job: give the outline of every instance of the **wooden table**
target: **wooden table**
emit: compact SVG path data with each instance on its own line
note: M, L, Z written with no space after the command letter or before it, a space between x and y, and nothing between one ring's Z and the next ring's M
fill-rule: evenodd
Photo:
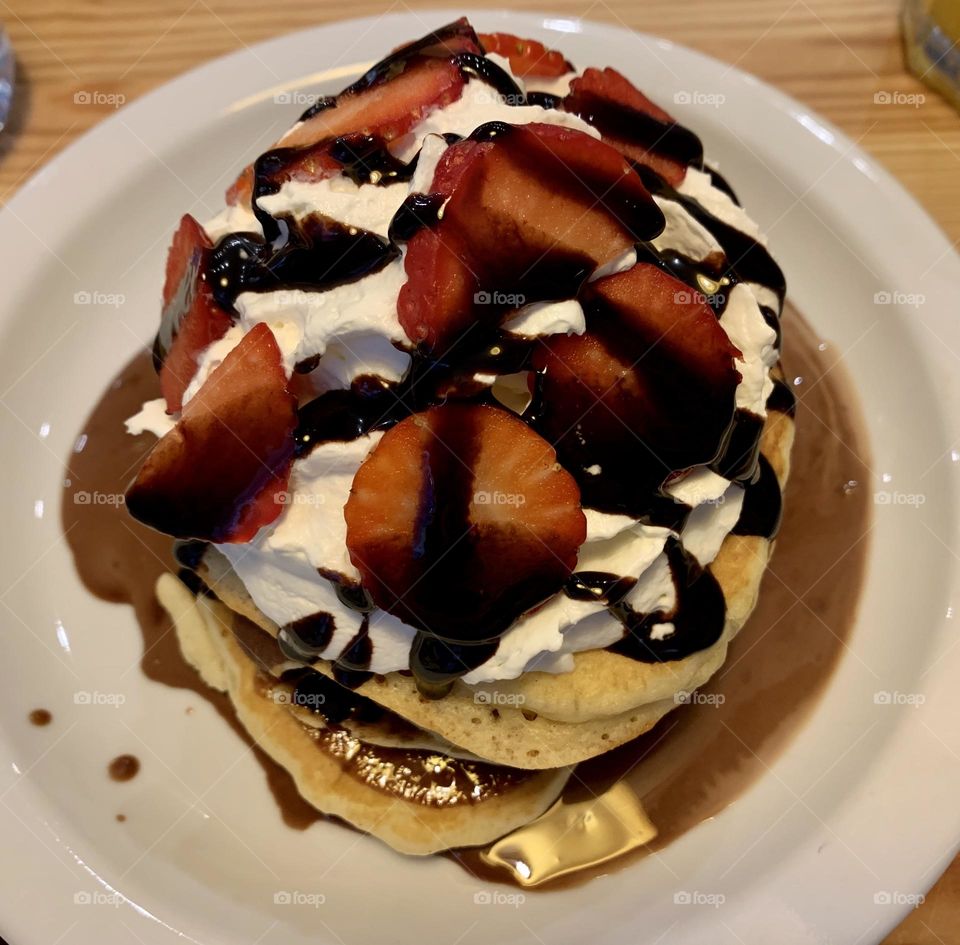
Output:
M550 10L656 33L730 62L799 98L835 123L890 170L917 197L957 246L960 240L960 116L903 70L895 0L529 0L524 8ZM10 132L0 137L0 202L13 192L71 140L114 110L110 104L75 105L74 94L92 89L130 101L189 68L235 49L276 35L340 18L412 9L404 0L355 0L349 5L317 0L0 0L0 20L8 27L18 56L20 86ZM921 905L887 941L888 945L943 945L960 941L960 858ZM875 105L874 94L882 91L927 94L923 105Z

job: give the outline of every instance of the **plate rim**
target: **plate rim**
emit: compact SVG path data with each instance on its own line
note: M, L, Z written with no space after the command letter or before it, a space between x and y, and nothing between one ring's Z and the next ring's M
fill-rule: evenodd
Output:
M163 100L180 95L182 91L250 59L256 52L266 53L274 47L280 49L294 37L321 35L329 29L381 25L385 21L435 23L455 18L465 12L446 9L428 9L334 21L271 38L253 46L241 48L200 64L149 91L86 131L18 187L0 212L0 239L10 236L11 218L26 210L44 189L62 186L59 181L75 169L85 151L105 140L127 119L144 114ZM821 127L829 130L838 150L864 159L870 166L877 185L896 200L900 210L908 213L913 221L922 221L923 238L940 242L946 251L952 245L939 225L893 175L873 157L861 151L845 133L781 90L715 58L688 47L616 25L575 17L498 9L470 8L465 14L479 21L519 24L526 30L557 34L563 32L547 25L551 20L576 21L585 36L601 37L604 33L638 37L680 49L744 83L760 87L763 93L778 109L794 116L801 113L814 117ZM4 324L16 316L16 308L5 300L0 305L0 324ZM940 858L945 865L960 846L959 837L956 845ZM28 283L27 273L17 273L13 283ZM905 906L889 925L895 925L910 909ZM960 814L958 810L953 827L955 837L960 831ZM206 119L199 113L192 124L199 125ZM9 815L5 806L0 812L0 822ZM175 137L190 133L181 127ZM5 735L0 744L6 750ZM946 675L946 668L936 676ZM6 915L0 921L7 923Z

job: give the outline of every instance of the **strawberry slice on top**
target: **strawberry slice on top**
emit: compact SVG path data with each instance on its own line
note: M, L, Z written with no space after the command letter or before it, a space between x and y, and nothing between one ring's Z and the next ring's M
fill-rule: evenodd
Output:
M386 432L357 472L345 510L348 552L376 604L434 638L473 644L494 639L519 616L558 591L574 567L587 530L577 486L570 474L558 466L554 449L526 424L505 410L487 405L448 403L410 416Z
M163 310L160 329L154 344L155 363L159 363L160 386L167 405L167 412L172 414L181 410L183 394L197 370L197 357L208 345L222 337L232 324L231 316L216 303L206 276L206 266L212 245L204 230L191 215L186 214L182 218L168 253L163 294Z
M741 379L734 362L739 355L703 296L654 265L641 263L626 271L590 283L583 297L588 331L580 336L549 336L534 350L533 365L540 375L538 430L555 446L563 464L575 474L588 506L641 517L648 511L644 506L674 472L713 462L723 450L734 416L736 387Z
M155 445L126 494L126 504L133 517L158 530L177 537L222 542L246 542L281 513L294 450L293 434L297 423L296 400L289 390L279 348L271 330L264 324L257 324L231 351L184 408L179 423Z
M466 81L453 57L461 53L480 53L479 41L466 19L462 19L413 43L407 44L374 66L357 81L335 97L320 99L276 144L277 149L304 149L302 154L285 154L283 162L290 177L303 180L319 180L338 172L339 165L327 157L329 143L339 137L350 134L375 135L388 144L405 134L433 110L450 104L461 96ZM245 169L227 192L228 203L249 201L255 191L253 166Z
M523 77L537 77L550 78L562 76L572 71L573 67L559 51L547 47L539 41L521 38L507 32L497 32L489 34L483 33L478 36L486 53L494 53L508 59L513 74Z
M378 134L388 142L403 135L433 109L450 103L460 97L464 84L459 68L450 60L423 57L408 62L398 74L389 80L360 90L341 93L332 105L327 105L298 124L280 139L278 147L303 147L348 133Z
M410 239L404 262L408 279L398 297L398 318L410 340L433 355L440 355L479 324L496 325L509 309L534 301L572 297L594 268L621 255L639 241L654 238L662 230L664 218L628 161L612 147L583 132L546 124L510 125L492 123L478 129L470 139L447 148L437 167L432 190L446 198L441 218L434 225L417 230Z
M651 168L673 186L677 186L683 181L687 166L703 166L703 146L695 134L677 123L671 115L656 105L619 72L609 67L604 69L589 68L571 82L569 94L562 101L562 109L577 115L598 129L606 140L628 158Z

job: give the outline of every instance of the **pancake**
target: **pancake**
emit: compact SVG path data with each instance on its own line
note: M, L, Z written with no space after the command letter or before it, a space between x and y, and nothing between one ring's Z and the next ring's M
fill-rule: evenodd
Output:
M342 819L406 854L425 855L451 848L484 845L543 814L559 795L571 772L569 768L539 772L526 772L458 759L427 750L382 747L365 743L341 726L316 727L304 724L291 712L289 699L277 698L276 682L263 674L253 651L242 644L263 634L244 623L242 618L214 599L196 596L169 573L159 579L156 595L173 620L183 654L208 685L228 694L240 721L258 746L291 773L300 794L319 811Z
M432 700L422 696L411 676L397 672L373 677L358 688L357 692L469 753L493 763L528 769L547 769L570 765L610 750L648 731L660 718L683 701L676 696L702 686L722 665L730 642L752 613L773 544L765 538L730 534L709 567L723 592L727 610L723 632L717 643L680 660L656 663L640 662L602 649L575 653L573 672L555 674L534 672L489 686L469 686L459 682L444 699ZM275 638L279 628L258 610L225 558L210 548L197 571L219 600ZM782 490L786 485L795 424L788 415L776 413L767 418L761 440L761 452L773 469ZM332 678L332 664L319 660L313 667ZM276 673L295 664L289 663L271 667Z

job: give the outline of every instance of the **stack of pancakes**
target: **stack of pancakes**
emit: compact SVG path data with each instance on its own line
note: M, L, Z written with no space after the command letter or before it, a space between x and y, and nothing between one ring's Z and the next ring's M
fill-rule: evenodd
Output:
M306 667L285 657L276 642L279 627L259 611L222 554L209 546L196 570L205 587L198 596L170 574L160 578L157 596L174 621L183 653L208 685L229 695L240 720L256 743L291 774L301 795L321 812L337 816L407 854L427 854L450 848L483 845L538 817L558 798L576 763L601 754L643 734L723 665L731 641L752 612L773 543L763 538L730 534L710 568L723 592L727 608L723 634L715 644L677 661L642 663L602 649L577 653L570 673L527 672L515 680L472 686L460 682L441 700L422 696L412 675L403 671L372 677L353 691L334 681L332 664L323 660ZM760 444L783 489L788 475L794 425L788 414L769 414Z

